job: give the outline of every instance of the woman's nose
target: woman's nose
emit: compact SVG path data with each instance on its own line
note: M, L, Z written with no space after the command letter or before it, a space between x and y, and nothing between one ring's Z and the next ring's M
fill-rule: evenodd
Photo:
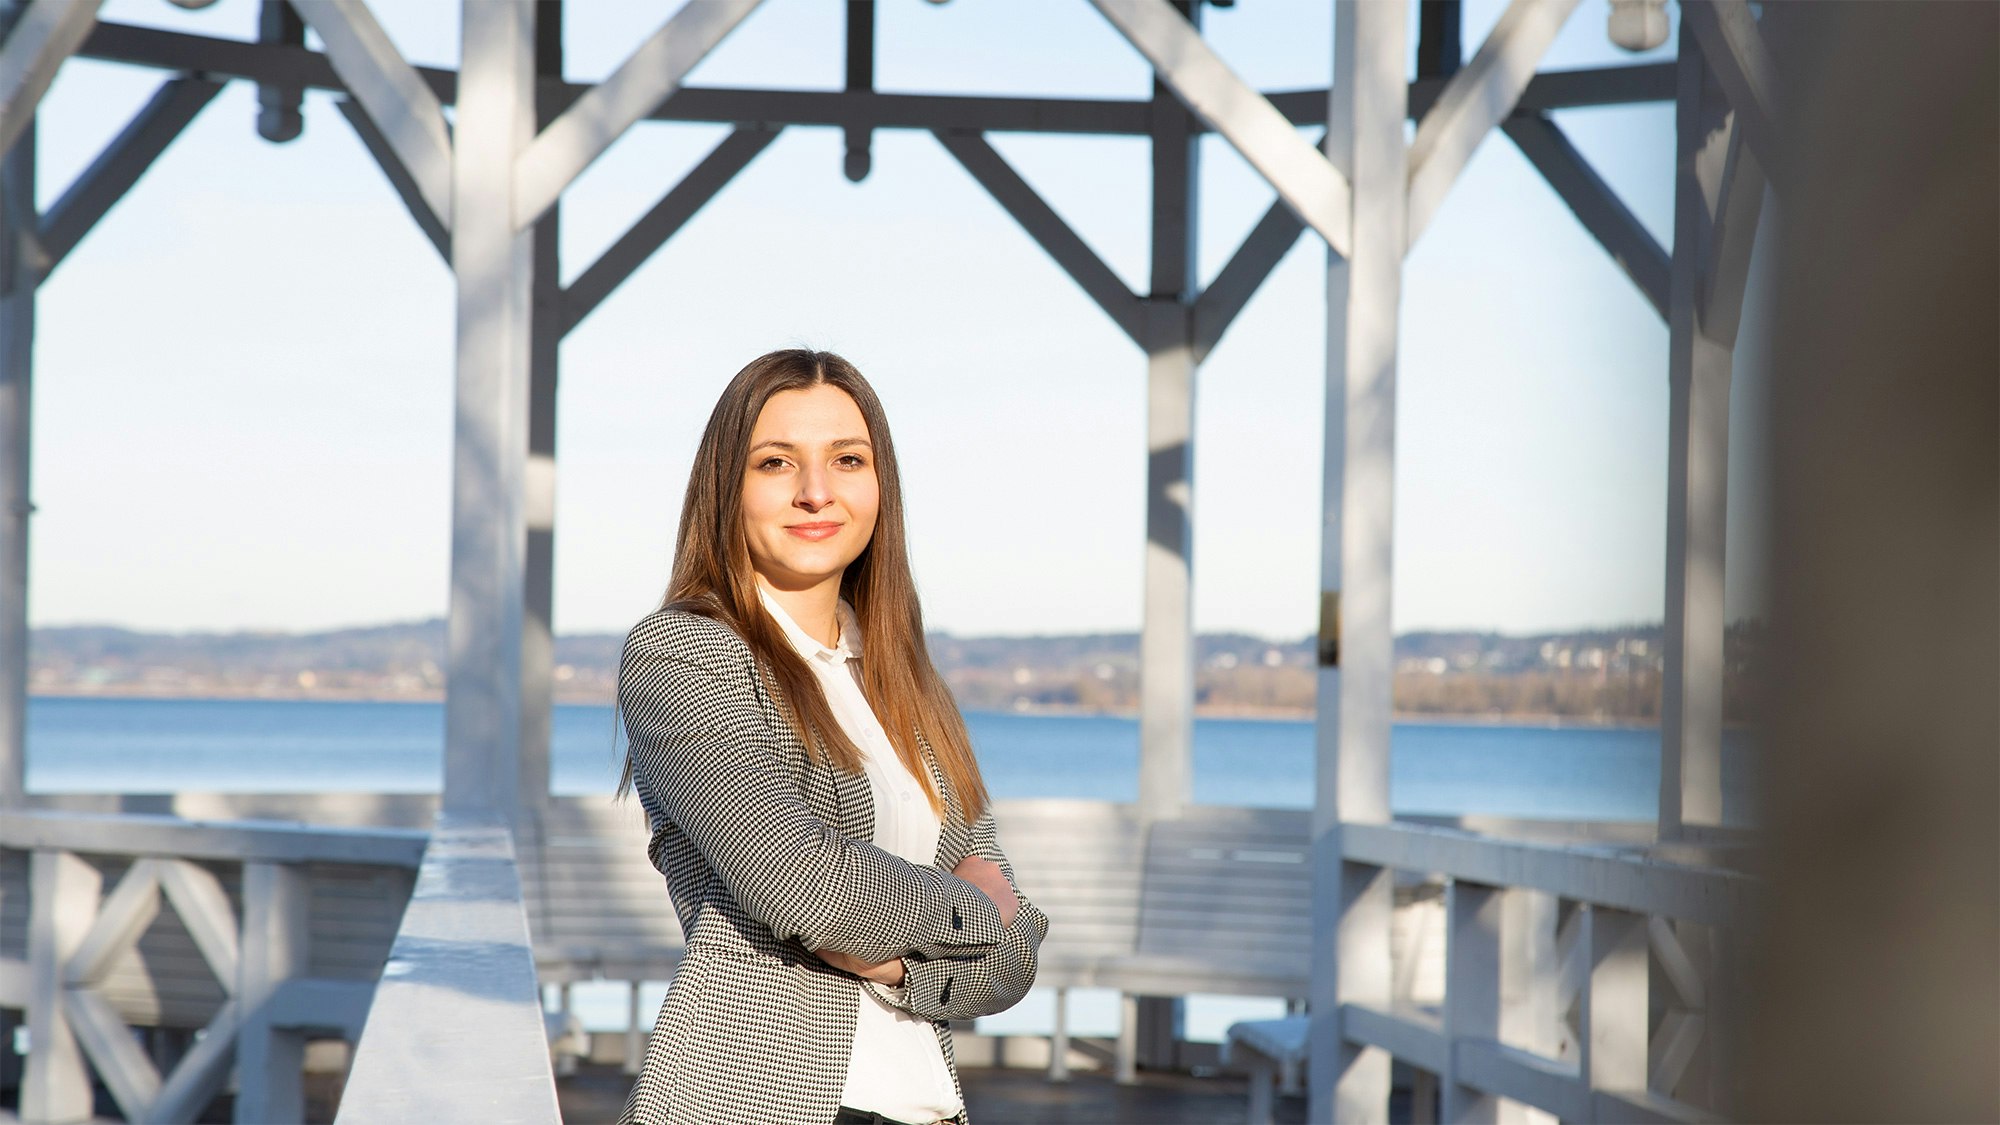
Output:
M801 474L799 491L795 500L798 505L815 512L832 501L825 472L819 469L807 469Z

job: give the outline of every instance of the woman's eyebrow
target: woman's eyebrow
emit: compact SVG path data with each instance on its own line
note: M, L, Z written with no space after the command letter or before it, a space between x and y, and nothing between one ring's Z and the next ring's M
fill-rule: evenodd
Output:
M773 447L790 451L795 450L799 447L794 443L787 441L775 439L768 439L758 443L752 447L752 452L767 447ZM839 448L855 446L871 447L867 439L858 437L850 437L829 442L829 448Z

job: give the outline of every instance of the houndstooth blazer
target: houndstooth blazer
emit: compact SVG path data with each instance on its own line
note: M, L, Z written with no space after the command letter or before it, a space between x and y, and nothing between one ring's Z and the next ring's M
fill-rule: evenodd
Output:
M965 855L978 853L1014 874L996 841L990 808L969 826L926 738L916 734L946 808L934 865L914 865L872 843L873 797L865 776L836 770L821 750L811 756L768 689L748 645L727 626L693 613L661 609L642 620L629 634L621 660L618 697L630 741L634 786L650 821L649 858L664 874L686 938L686 952L658 1015L642 1066L619 1121L636 1123L737 1122L831 1123L839 1105L863 987L933 1024L957 1090L958 1081L948 1020L964 1020L1010 1008L1029 990L1049 920L1025 898L1007 927L987 895L949 872ZM831 949L877 962L903 957L906 973L903 995L830 966L812 954Z

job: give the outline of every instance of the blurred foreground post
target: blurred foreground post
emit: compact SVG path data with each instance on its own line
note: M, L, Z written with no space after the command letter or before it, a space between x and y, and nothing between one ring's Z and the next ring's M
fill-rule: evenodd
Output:
M1749 978L1757 987L1748 1040L1748 1117L1773 1120L2000 1120L2000 726L1995 689L2000 680L2000 492L1996 487L2000 311L2000 147L2000 7L1983 3L1803 5L1776 48L1790 98L1782 145L1784 203L1772 391L1774 714L1765 770L1769 914Z
M32 506L30 485L33 364L36 296L40 267L30 254L38 221L35 191L36 135L32 120L0 163L0 809L17 807L25 801L25 749L29 632L27 615L29 540Z
M1389 745L1392 715L1391 553L1398 332L1406 232L1407 5L1341 0L1336 4L1334 82L1329 95L1327 156L1352 185L1352 221L1347 253L1330 248L1327 263L1327 344L1323 465L1320 664L1317 697L1317 792L1313 822L1315 895L1309 1076L1310 1120L1385 1121L1390 1091L1390 1053L1359 1044L1341 1034L1342 1004L1359 1003L1386 1012L1391 1006L1390 949L1393 874L1389 867L1343 861L1342 825L1389 822Z

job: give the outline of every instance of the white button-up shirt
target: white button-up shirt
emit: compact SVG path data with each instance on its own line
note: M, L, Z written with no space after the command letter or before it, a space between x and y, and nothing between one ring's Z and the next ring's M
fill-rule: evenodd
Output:
M928 799L928 790L901 761L861 688L858 663L863 638L853 609L845 600L838 601L839 639L831 649L804 631L759 582L761 601L815 675L843 732L863 752L864 768L874 801L874 844L917 865L934 862L942 826ZM928 1122L956 1114L962 1107L932 1023L888 1005L867 988L856 986L861 995L851 1055L840 1104L905 1121Z

